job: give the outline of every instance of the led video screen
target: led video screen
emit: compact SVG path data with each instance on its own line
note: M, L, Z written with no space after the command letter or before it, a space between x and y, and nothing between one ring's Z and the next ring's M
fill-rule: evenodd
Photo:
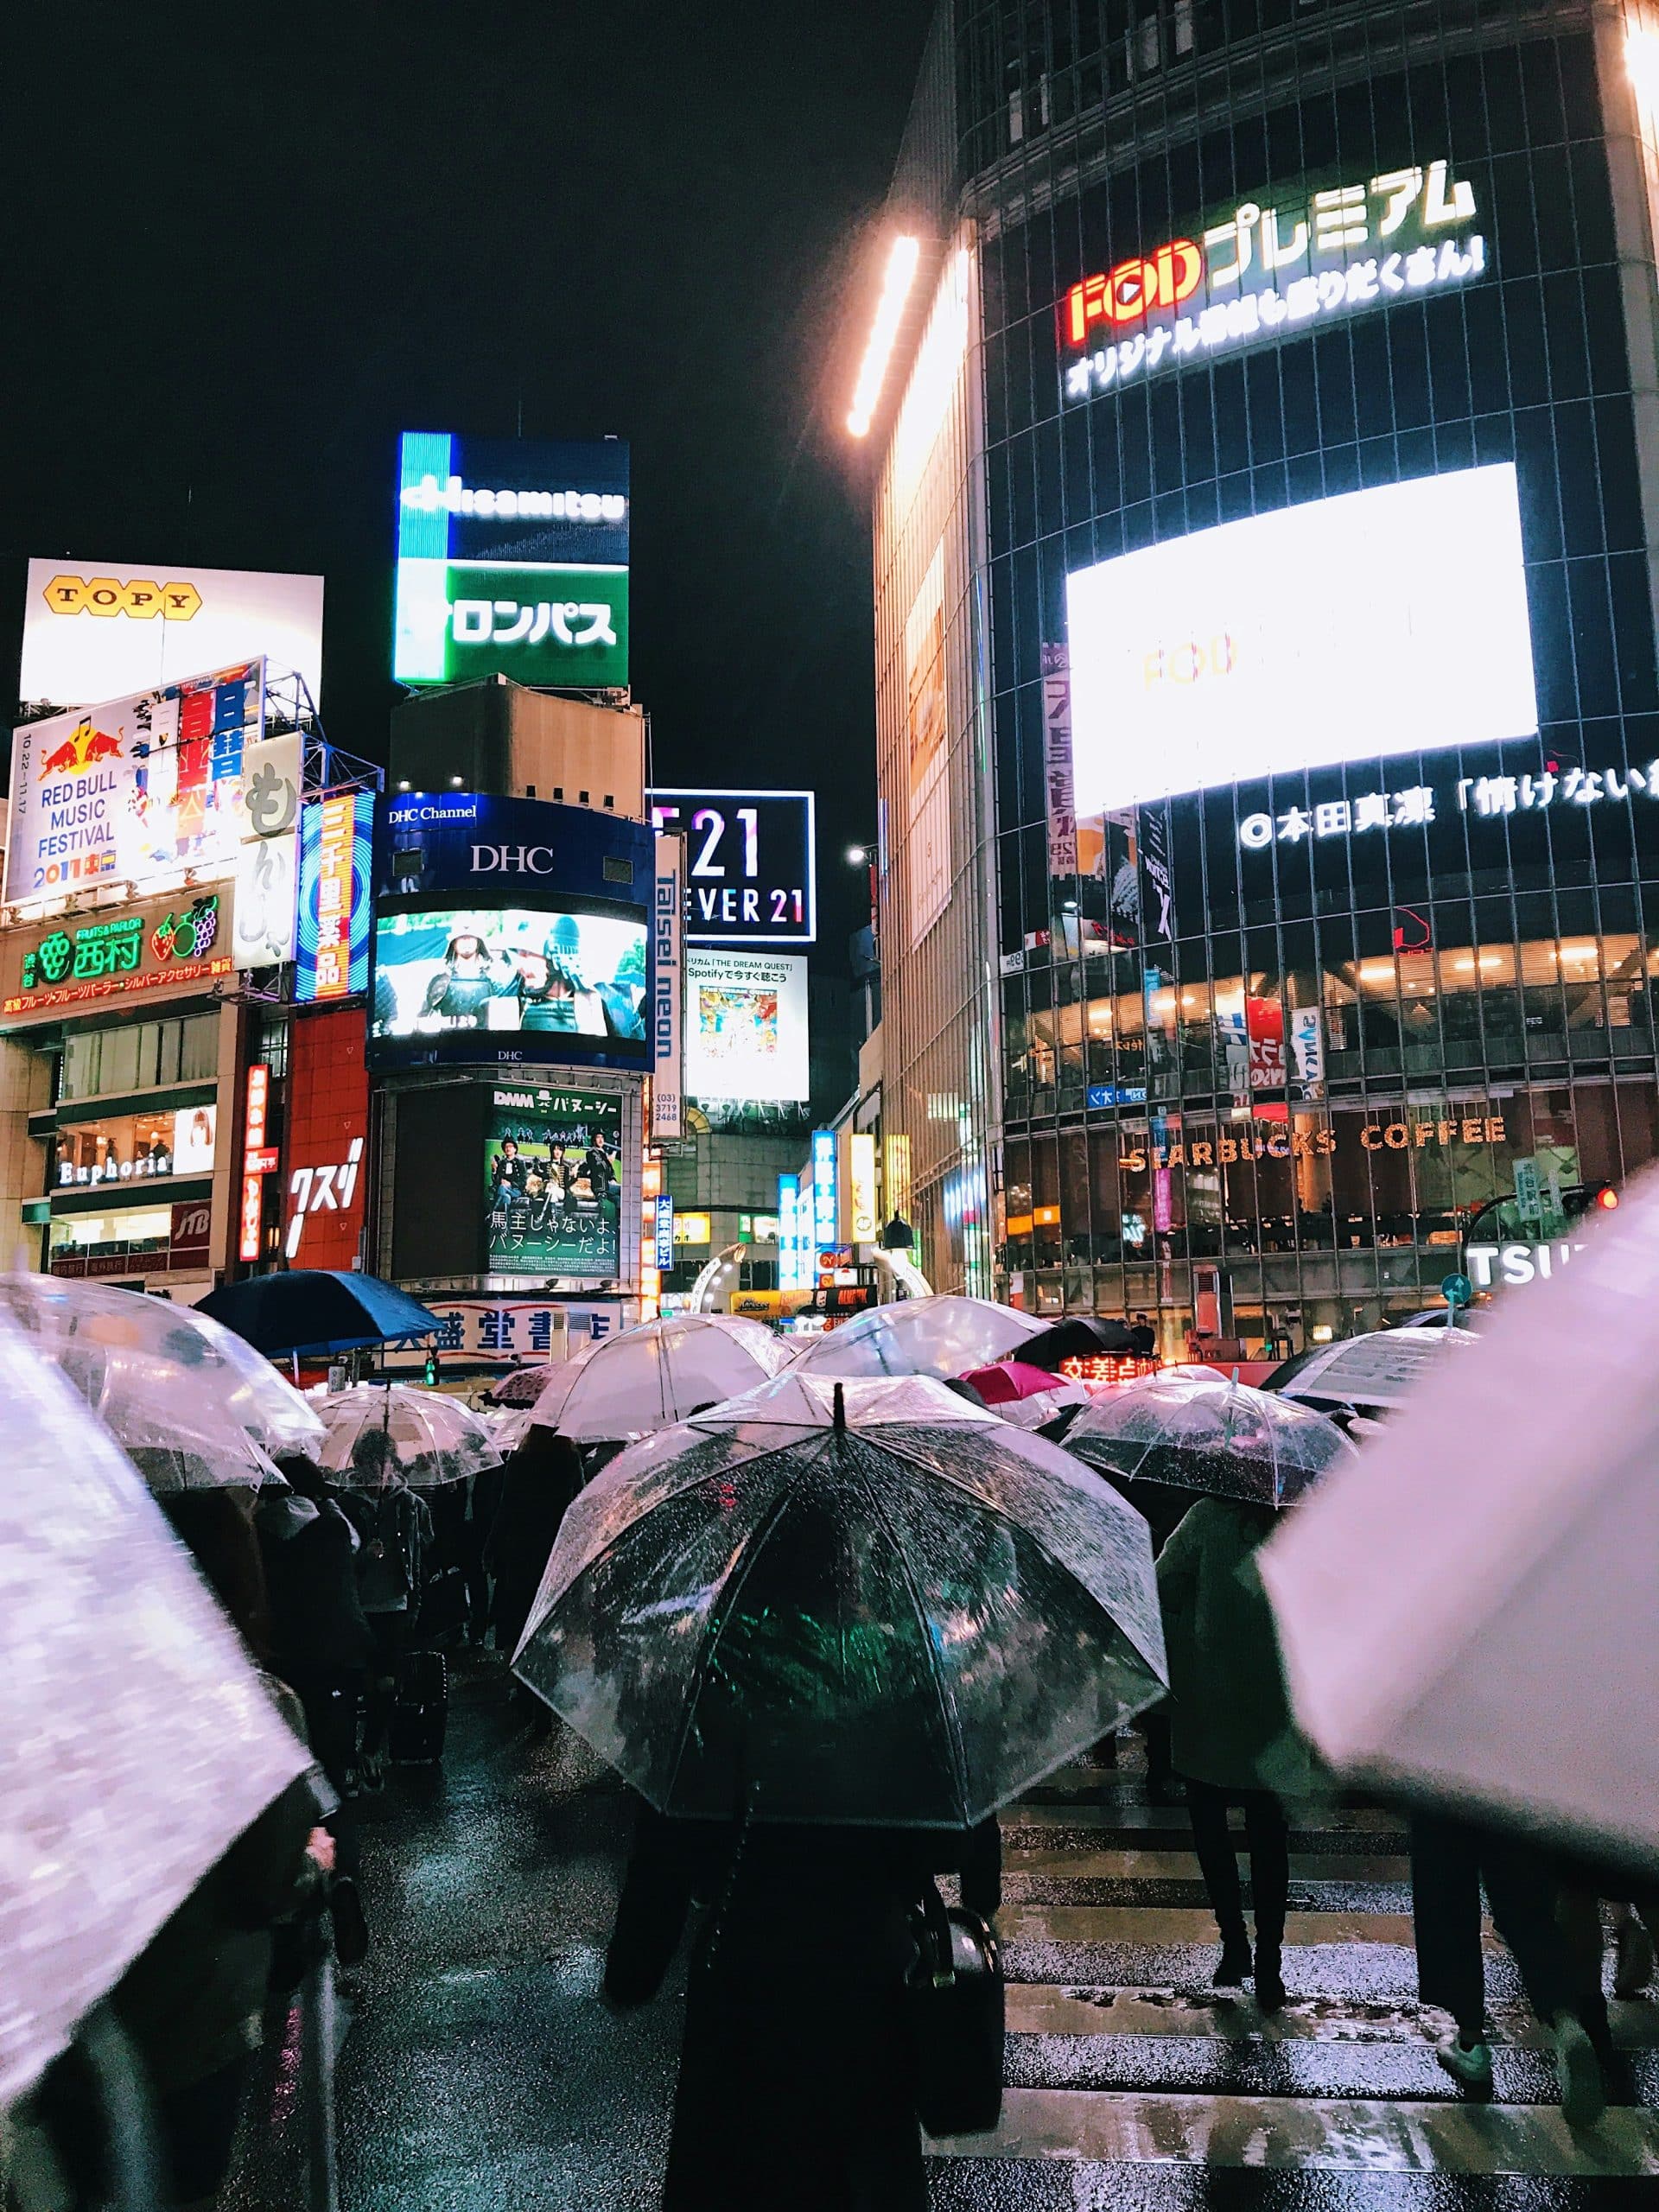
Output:
M1076 814L1082 818L1190 791L1313 767L1535 735L1538 724L1516 469L1503 463L1347 493L1220 525L1071 572L1067 586Z
M647 1064L645 919L547 908L484 909L451 905L378 914L375 932L376 966L370 1036L379 1064L429 1059L484 1064L602 1060L643 1067Z

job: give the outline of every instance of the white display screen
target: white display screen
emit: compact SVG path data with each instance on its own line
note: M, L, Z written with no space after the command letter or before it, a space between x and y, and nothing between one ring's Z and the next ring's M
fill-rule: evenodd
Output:
M1080 818L1211 785L1455 745L1469 746L1536 734L1538 726L1516 470L1503 463L1344 494L1221 525L1071 572L1066 580L1076 812Z
M807 962L803 955L772 955L724 948L688 946L685 963L686 1006L685 1092L696 1100L781 1103L805 1102L810 1094Z

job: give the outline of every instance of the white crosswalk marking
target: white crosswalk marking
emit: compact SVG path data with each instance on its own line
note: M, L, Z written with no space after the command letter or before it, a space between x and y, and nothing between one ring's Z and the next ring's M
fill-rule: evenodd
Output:
M1593 2130L1569 2130L1557 2105L1549 2037L1525 2006L1510 1960L1487 1930L1495 2081L1491 2102L1471 2101L1438 2068L1431 2044L1440 2020L1417 2008L1408 1867L1398 1816L1372 1809L1307 1809L1292 1819L1291 1895L1283 1963L1291 2000L1276 2016L1209 1986L1218 1944L1183 1811L1147 1806L1132 1774L1075 1769L1004 1815L1004 1905L998 1922L1008 1975L1007 2083L1002 2123L993 2135L933 2144L932 2195L940 2206L1109 2202L1084 2177L1128 2164L1147 2172L1135 2203L1155 2207L1163 2196L1153 2169L1214 2168L1535 2177L1659 2177L1659 2117L1643 2105L1614 2105ZM1613 2004L1613 2031L1646 2104L1659 2101L1659 2003ZM1030 2162L1071 2161L1074 2186L1030 2194Z

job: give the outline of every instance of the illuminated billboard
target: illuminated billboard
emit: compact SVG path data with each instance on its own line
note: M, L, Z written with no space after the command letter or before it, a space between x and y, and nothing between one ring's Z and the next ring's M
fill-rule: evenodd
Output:
M815 794L809 791L747 791L658 786L646 795L656 830L686 839L686 942L690 944L810 944L816 938Z
M1491 262L1474 188L1444 157L1374 175L1292 185L1212 209L1189 226L1189 234L1143 245L1071 285L1058 305L1063 388L1067 402L1089 401L1154 375L1326 326L1332 321L1476 281L1486 274Z
M36 558L29 563L19 694L23 700L81 706L176 683L197 671L264 658L276 668L298 672L315 702L320 698L324 582L321 576L297 574Z
M516 1087L493 1090L484 1165L488 1227L487 1269L493 1276L613 1278L620 1274L621 1099L620 1094Z
M581 690L623 689L628 683L629 454L617 439L565 443L463 439L448 433L408 432L402 437L396 499L395 677L410 685L454 683L501 674L526 685Z
M802 955L776 955L691 946L686 957L685 1091L700 1101L804 1102L810 1096L807 959Z
M263 739L265 664L257 660L19 726L13 734L4 894L8 902L82 889L143 884L147 878L234 861L247 825L244 798L245 756Z
M645 917L569 912L550 904L493 909L453 904L379 912L375 925L375 985L370 1034L376 1065L606 1062L643 1070L648 1060L645 1014L647 929Z
M300 1002L325 1001L367 989L374 798L369 791L338 793L301 807L295 995Z
M1181 792L1291 772L1534 735L1538 725L1516 470L1501 463L1319 499L1205 530L1072 571L1066 580L1076 811L1079 819Z

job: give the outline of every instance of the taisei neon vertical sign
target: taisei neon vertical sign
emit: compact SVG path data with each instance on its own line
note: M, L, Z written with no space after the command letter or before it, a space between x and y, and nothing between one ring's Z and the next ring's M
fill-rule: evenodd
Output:
M254 1063L248 1069L245 1110L244 1154L239 1229L238 1258L245 1263L258 1260L262 1247L264 1178L276 1164L276 1152L266 1146L270 1068L264 1063Z

